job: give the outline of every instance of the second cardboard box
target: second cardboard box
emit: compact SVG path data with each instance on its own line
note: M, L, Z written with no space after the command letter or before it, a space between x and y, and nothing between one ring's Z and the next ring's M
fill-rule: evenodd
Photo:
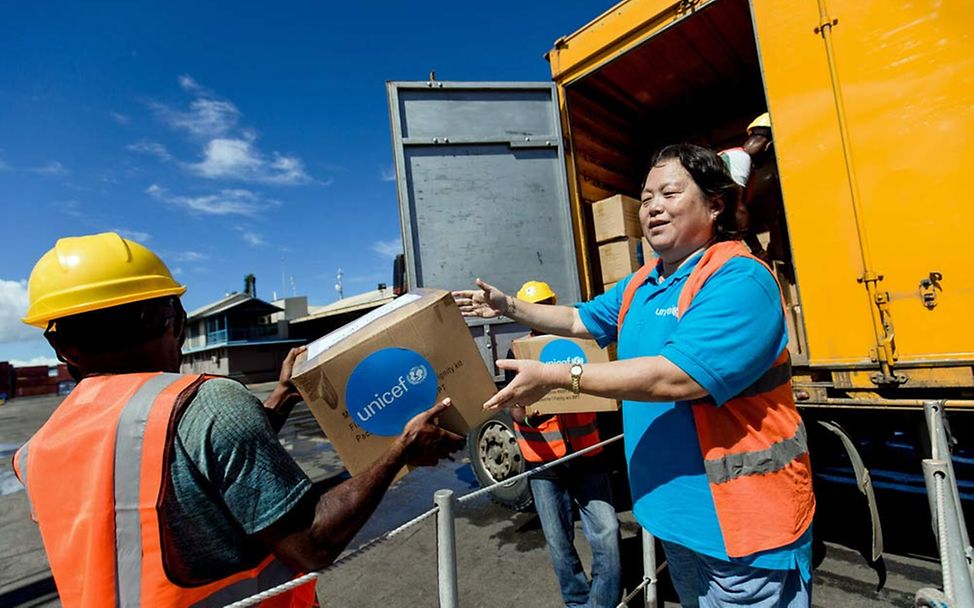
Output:
M613 358L611 352L598 346L595 341L546 335L521 338L513 341L513 352L518 359L530 359L553 364L560 363L579 364L608 362ZM527 406L528 414L552 414L615 411L619 409L619 403L615 400L584 394L575 395L570 390L555 389L533 405ZM584 373L581 380L584 384Z

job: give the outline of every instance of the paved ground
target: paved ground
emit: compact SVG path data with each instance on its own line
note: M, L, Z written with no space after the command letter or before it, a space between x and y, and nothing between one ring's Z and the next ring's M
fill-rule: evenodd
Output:
M509 605L545 608L561 606L537 517L532 513L513 514L482 497L457 508L458 563L460 604L467 608ZM47 567L38 530L29 520L24 496L10 470L9 455L41 425L60 400L43 397L15 399L0 407L0 606L57 606L56 594ZM348 608L372 606L435 606L437 602L435 524L432 518L388 542L362 554L321 576L318 587L323 607ZM888 578L884 590L875 593L876 575L855 552L830 543L826 558L816 573L813 598L816 607L848 607L913 606L913 594L920 586L937 585L940 567L930 559L886 555ZM434 490L446 487L461 495L477 487L468 464L462 459L410 474L389 493L375 516L350 545L354 548L430 508ZM282 441L313 479L340 479L347 473L307 410L298 409L282 433ZM624 580L628 589L637 584L642 572L639 530L629 511L620 512L623 532ZM664 607L676 606L664 571L660 591ZM591 560L584 541L578 544L584 562ZM268 386L255 386L257 394L267 394Z

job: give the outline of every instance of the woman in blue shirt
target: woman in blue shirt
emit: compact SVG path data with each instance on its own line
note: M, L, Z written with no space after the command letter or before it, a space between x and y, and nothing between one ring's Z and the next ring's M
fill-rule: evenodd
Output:
M711 150L687 144L667 146L656 154L641 194L640 223L657 257L656 263L623 280L606 293L576 307L535 305L512 297L478 279L479 290L454 292L460 309L466 316L492 317L504 315L544 333L596 339L602 346L618 341L618 361L577 366L502 359L497 366L517 373L516 379L483 405L488 409L531 404L556 387L622 400L626 451L635 518L664 543L672 579L684 606L810 606L811 519L814 509L805 433L792 398L786 331L779 288L771 272L740 243L735 211L741 194L719 157Z

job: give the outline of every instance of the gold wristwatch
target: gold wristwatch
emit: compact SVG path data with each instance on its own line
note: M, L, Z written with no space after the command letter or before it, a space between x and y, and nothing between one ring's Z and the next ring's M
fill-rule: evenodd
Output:
M571 387L572 393L577 396L580 392L580 379L583 372L583 368L581 364L576 363L570 367Z

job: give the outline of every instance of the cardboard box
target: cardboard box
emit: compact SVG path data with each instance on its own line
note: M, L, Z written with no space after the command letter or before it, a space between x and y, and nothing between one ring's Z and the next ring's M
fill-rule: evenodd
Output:
M603 284L614 283L629 275L640 267L638 251L640 251L640 239L630 237L623 240L606 243L599 245L598 250L601 264Z
M613 351L600 348L594 340L588 340L544 335L517 339L513 341L513 350L516 358L539 360L546 363L596 363L607 362L614 359ZM527 408L529 413L547 414L610 411L618 411L619 403L615 400L584 394L575 395L569 390L557 389L550 392L538 402ZM584 373L581 380L584 384Z
M603 285L603 293L605 293L614 288L618 281L615 282L607 283Z
M593 220L596 242L601 243L623 237L642 237L642 231L638 216L640 201L621 194L593 203Z
M412 417L449 395L454 405L438 420L442 427L464 435L486 417L481 405L496 392L496 386L450 293L443 290L419 289L406 294L310 344L306 355L296 363L292 379L311 411L335 448L350 474L355 475L369 467L392 443Z

